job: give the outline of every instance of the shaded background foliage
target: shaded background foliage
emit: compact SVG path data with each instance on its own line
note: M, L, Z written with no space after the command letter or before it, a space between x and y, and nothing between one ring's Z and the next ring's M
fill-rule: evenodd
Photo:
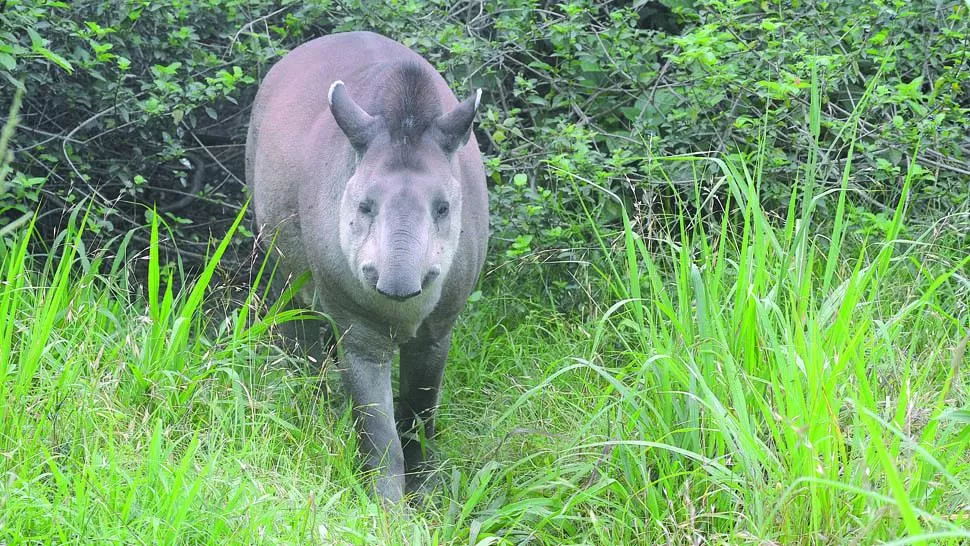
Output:
M490 1L399 0L394 2L229 0L151 2L147 0L6 0L0 13L0 106L6 111L17 87L25 88L18 133L13 137L14 167L0 197L4 224L37 210L43 228L53 231L75 204L92 203L91 229L107 238L141 226L155 202L168 220L182 256L203 255L210 236L223 233L244 199L242 158L249 108L260 78L281 55L304 41L333 32L368 29L392 36L424 55L443 72L460 96L479 86L487 92L476 131L486 157L493 209L491 267L542 262L544 278L558 288L570 288L577 264L589 259L593 245L587 214L603 227L618 221L621 204L639 212L635 221L648 239L678 231L675 215L685 203L717 210L725 204L716 173L702 173L707 187L695 188L697 162L662 168L654 158L676 154L751 154L766 142L762 198L768 206L784 207L812 141L807 122L810 80L816 72L824 97L819 161L828 173L821 183L838 188L854 140L851 217L867 229L878 229L899 196L900 178L910 160L920 167L914 198L917 219L966 224L970 201L970 38L967 3L959 1L752 2L747 0L569 1L526 0Z

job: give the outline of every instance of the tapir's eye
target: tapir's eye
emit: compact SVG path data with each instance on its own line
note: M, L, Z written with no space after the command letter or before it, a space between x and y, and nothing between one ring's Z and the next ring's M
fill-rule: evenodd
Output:
M369 200L360 201L358 208L359 212L364 215L370 216L374 214L375 209L373 201Z
M434 215L436 219L441 219L447 216L449 212L449 206L447 202L441 201L436 204L434 210Z

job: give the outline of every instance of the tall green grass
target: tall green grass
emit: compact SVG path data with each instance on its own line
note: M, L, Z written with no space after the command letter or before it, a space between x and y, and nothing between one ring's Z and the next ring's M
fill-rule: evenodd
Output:
M589 317L560 316L505 289L472 305L460 324L443 400L440 444L444 478L437 505L405 514L385 512L372 502L356 463L352 422L342 396L325 396L338 382L308 375L272 343L271 324L290 318L278 309L263 318L252 315L252 300L216 320L204 304L223 245L218 245L200 277L179 292L157 256L158 222L152 223L146 298L126 281L126 241L105 252L90 252L76 229L51 242L48 257L31 257L29 233L4 245L0 318L0 537L8 543L224 544L228 543L415 544L683 544L960 544L969 540L970 430L957 419L946 419L966 403L960 344L967 337L966 287L955 280L970 260L923 241L904 241L905 198L882 238L850 242L848 225L837 238L807 217L796 199L784 227L773 227L758 203L756 170L733 158L718 163L735 196L729 213L713 233L682 227L671 241L645 242L628 218L620 234L600 232L604 253L600 313Z
M158 258L159 220L152 216L148 256L129 256L130 238L91 250L80 229L66 230L35 257L29 225L7 232L0 253L0 542L10 544L931 544L970 544L970 434L964 354L968 337L968 255L907 227L907 175L898 206L880 236L856 235L844 191L819 191L811 158L783 219L772 221L759 201L759 158L714 159L731 199L715 226L681 215L666 239L646 240L629 216L615 233L590 225L602 247L588 316L564 315L529 298L503 279L485 279L485 297L471 304L459 323L446 381L438 443L443 477L436 500L428 507L386 511L374 502L359 471L351 415L328 366L313 375L276 345L275 324L304 316L281 305L257 313L265 294L253 289L241 305L227 306L213 289L226 236L195 279L181 279ZM132 260L148 261L145 287L128 280ZM823 222L814 213L821 203L835 208L834 218ZM713 161L684 157L664 161Z
M966 288L942 292L940 287L956 285L953 274L966 270L970 255L924 255L925 244L900 240L910 177L905 178L901 200L883 238L845 247L841 211L829 233L812 219L811 207L792 199L785 230L771 226L758 202L757 180L742 161L716 161L731 190L743 230L736 236L729 229L730 213L716 234L681 229L678 242L664 242L661 254L649 250L625 216L623 236L615 246L600 238L604 252L615 256L602 275L617 302L602 315L586 358L548 378L589 370L608 396L597 401L597 411L625 428L590 446L611 446L624 508L638 507L637 516L654 522L655 530L645 542L662 541L687 527L698 536L721 536L726 542L833 543L961 543L969 539L967 429L952 423L941 437L947 406L961 403L953 391L963 355L960 343L967 335ZM642 532L613 521L611 542L643 542ZM808 179L800 199L817 201ZM686 502L664 505L677 490ZM697 161L693 158L668 158L672 161Z

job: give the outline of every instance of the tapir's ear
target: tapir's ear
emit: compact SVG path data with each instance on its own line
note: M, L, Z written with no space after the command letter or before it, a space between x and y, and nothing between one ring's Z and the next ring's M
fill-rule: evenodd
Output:
M330 87L328 94L328 100L333 117L342 131L348 138L355 149L363 152L377 133L377 119L366 112L350 97L342 81L336 80Z
M439 116L434 123L438 143L446 153L452 154L468 141L475 115L480 103L482 90L478 89L475 94L464 101L452 110Z

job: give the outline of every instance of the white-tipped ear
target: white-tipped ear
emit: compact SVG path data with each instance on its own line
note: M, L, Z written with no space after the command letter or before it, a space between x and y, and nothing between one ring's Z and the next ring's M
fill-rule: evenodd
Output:
M365 149L377 133L378 127L378 120L363 109L351 98L344 83L339 80L333 83L328 92L328 99L331 114L341 130L348 138L355 149L360 152Z
M328 91L328 103L332 108L333 102L333 94L336 87L344 85L344 82L340 80L335 80L331 85Z
M478 89L473 97L468 98L450 111L438 117L435 121L438 143L446 153L451 154L467 142L469 138L475 114L480 103L482 91Z

